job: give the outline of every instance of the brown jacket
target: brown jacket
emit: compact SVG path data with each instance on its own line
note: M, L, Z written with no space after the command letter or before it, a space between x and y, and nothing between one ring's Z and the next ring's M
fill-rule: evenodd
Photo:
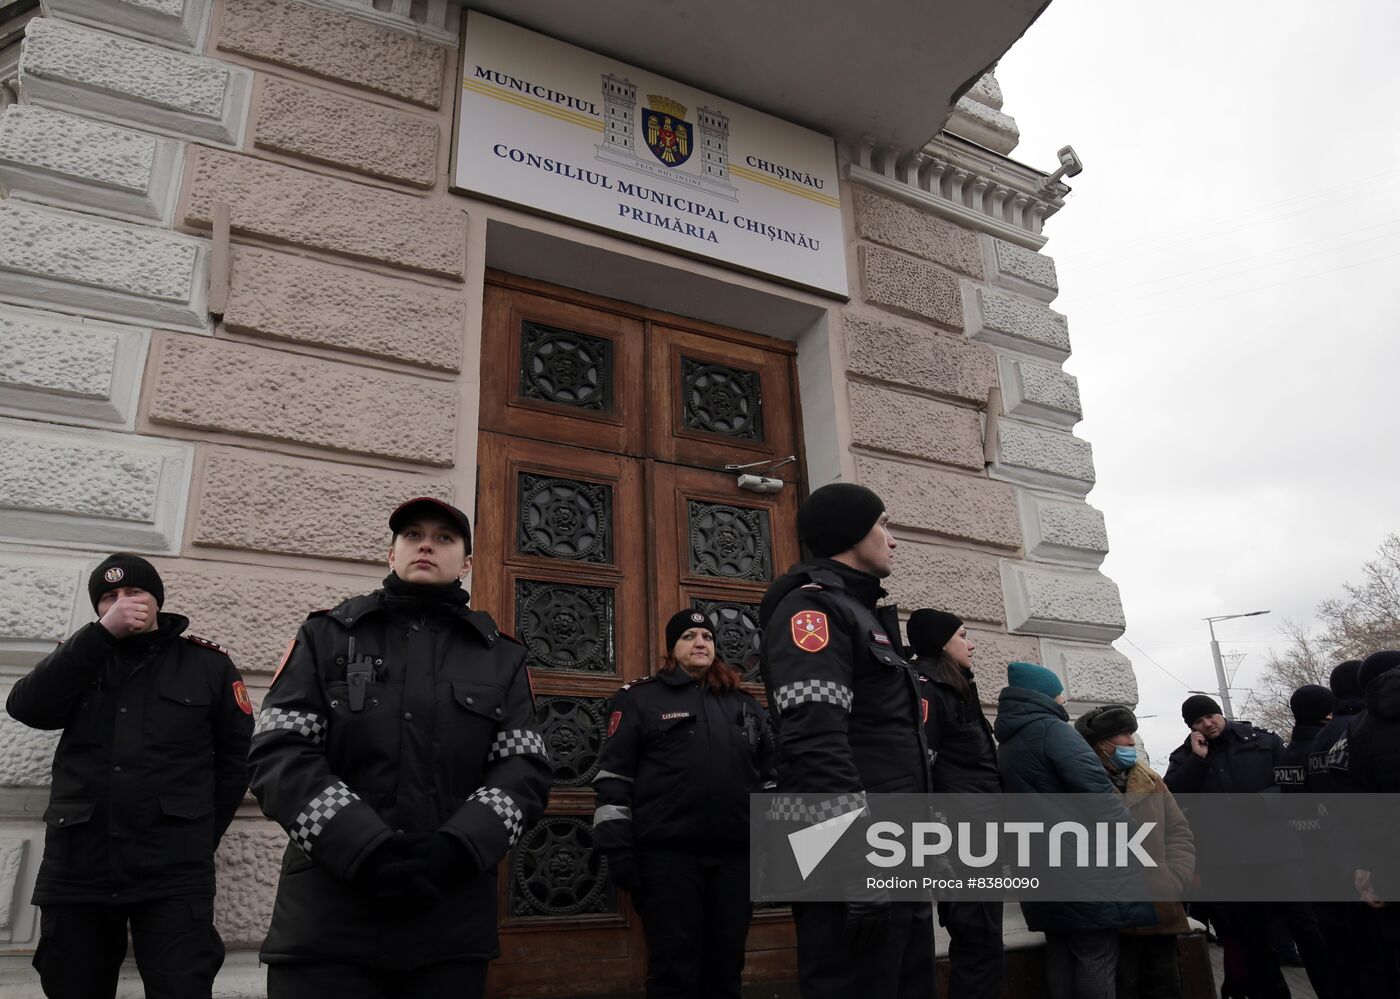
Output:
M1157 917L1156 925L1127 929L1122 932L1146 935L1162 935L1186 933L1189 929L1182 902L1165 900L1178 897L1190 887L1194 875L1196 854L1190 826L1162 778L1143 762L1137 762L1127 776L1125 802L1134 818L1157 823L1143 844L1150 855L1158 860L1159 866L1145 875Z

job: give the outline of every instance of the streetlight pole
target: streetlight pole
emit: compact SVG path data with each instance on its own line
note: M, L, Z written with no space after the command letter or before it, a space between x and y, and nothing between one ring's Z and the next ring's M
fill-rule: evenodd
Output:
M1222 615L1205 618L1210 630L1210 645L1217 678L1222 709L1226 718L1233 720L1233 711L1229 691L1229 686L1219 645L1215 635L1213 626L1215 622L1239 618L1257 616L1271 613L1267 610L1227 615Z

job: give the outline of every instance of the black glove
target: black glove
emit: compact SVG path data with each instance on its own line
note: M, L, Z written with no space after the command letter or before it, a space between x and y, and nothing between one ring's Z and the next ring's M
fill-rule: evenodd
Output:
M477 871L477 865L464 844L452 835L441 832L415 834L406 834L402 836L408 852L424 857L427 876L432 884L440 891L458 884Z
M604 856L607 861L609 876L615 886L631 893L635 891L640 881L640 877L633 852L627 849L617 849L604 852Z
M362 863L354 878L354 883L377 903L435 900L439 893L430 876L427 852L419 845L412 844L405 835L395 836L375 849Z
M852 952L866 951L879 946L888 931L892 916L891 905L887 898L880 900L850 901L845 903L846 912L844 930L845 941Z

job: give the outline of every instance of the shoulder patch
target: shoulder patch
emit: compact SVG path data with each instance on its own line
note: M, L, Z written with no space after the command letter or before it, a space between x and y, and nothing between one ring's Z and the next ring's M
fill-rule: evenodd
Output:
M204 638L193 634L185 633L182 637L195 644L218 652L226 656L231 656L230 650L209 639Z
M236 704L244 713L251 716L254 712L253 707L246 686L242 680L238 680L233 683L232 688Z
M820 611L802 610L793 615L789 622L793 643L804 652L815 653L825 648L829 641L829 629L826 615Z

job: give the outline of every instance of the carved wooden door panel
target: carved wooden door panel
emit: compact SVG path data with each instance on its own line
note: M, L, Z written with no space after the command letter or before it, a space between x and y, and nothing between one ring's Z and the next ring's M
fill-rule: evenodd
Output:
M603 705L620 684L651 672L658 662L665 620L680 607L695 606L713 617L722 656L746 672L749 689L761 695L751 653L756 649L757 606L769 581L797 558L795 522L801 464L789 463L771 473L787 481L781 492L761 495L740 490L727 464L763 463L755 472L798 451L793 358L789 345L495 273L486 293L473 602L526 645L542 728L556 771L546 818L523 834L501 872L502 957L492 968L489 991L496 996L564 996L642 991L645 978L645 939L627 896L612 891L602 859L592 853L593 779L603 735ZM759 913L750 934L746 979L792 978L795 965L790 915L778 910Z

